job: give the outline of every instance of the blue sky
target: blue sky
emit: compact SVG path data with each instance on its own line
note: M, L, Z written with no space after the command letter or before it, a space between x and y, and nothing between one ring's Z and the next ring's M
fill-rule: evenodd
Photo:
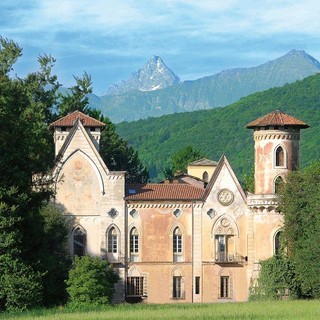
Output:
M0 36L14 40L23 48L23 54L14 70L20 77L37 69L37 57L43 53L50 54L57 59L54 71L63 85L67 87L74 84L73 76L81 76L85 70L92 76L94 94L101 95L112 84L128 78L131 73L137 70L154 55L160 55L166 64L183 80L191 80L232 68L256 66L285 54L292 49L304 50L320 61L320 2L316 0L291 1L287 0L264 1L210 0L160 0L156 1L144 0L58 0L11 0L0 2Z

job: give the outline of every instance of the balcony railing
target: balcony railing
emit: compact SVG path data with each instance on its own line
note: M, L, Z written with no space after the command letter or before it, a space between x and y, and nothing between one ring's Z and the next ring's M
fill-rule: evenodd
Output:
M216 253L215 261L218 263L242 263L248 260L247 259L247 258L237 253L217 252L219 253Z

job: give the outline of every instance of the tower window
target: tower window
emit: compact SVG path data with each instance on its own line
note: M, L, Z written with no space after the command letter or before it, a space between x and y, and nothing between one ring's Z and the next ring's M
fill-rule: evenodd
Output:
M279 167L284 167L285 165L285 154L284 150L280 145L276 150L276 166Z
M282 231L278 231L275 235L274 240L274 253L275 255L279 255L281 252L281 241Z
M281 176L278 176L275 181L274 187L274 191L276 194L279 193L279 192L283 186L284 182Z

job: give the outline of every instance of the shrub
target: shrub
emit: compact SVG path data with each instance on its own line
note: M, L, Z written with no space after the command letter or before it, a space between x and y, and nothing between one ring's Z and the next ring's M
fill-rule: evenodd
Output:
M79 257L76 256L72 268L69 272L69 277L67 281L67 291L69 295L69 306L75 308L80 308L88 306L96 306L102 304L111 304L115 283L119 280L119 276L107 262L99 258L95 258L87 256Z

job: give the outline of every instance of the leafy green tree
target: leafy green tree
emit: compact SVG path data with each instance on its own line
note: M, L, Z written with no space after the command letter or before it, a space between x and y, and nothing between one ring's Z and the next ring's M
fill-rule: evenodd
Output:
M76 84L71 87L63 93L59 94L60 100L58 106L58 117L62 117L70 113L78 110L86 114L90 111L89 103L88 94L92 93L92 85L91 76L85 72L83 77L78 77L74 76Z
M197 150L191 145L186 145L186 146L179 150L170 157L170 162L171 164L169 168L165 169L164 173L167 179L168 178L172 178L177 172L186 173L188 164L196 160L198 160L204 157L203 153L201 151Z
M292 298L297 298L299 295L299 287L296 276L293 262L285 255L281 254L282 255L276 255L266 260L260 262L260 269L259 278L250 286L249 291L249 300L278 300L285 296L289 296Z
M149 178L148 172L145 166L141 162L138 155L137 151L134 150L133 147L129 146L127 142L121 138L119 136L116 132L114 125L107 117L103 116L99 119L104 122L106 126L102 132L100 143L100 153L109 170L122 171L127 171L126 179L128 182L135 183L146 183Z
M298 280L300 284L302 297L311 298L320 298L320 261L316 258L320 256L320 214L320 160L306 168L292 173L288 175L287 180L284 186L280 191L281 211L284 215L284 236L288 250L288 253L294 264Z
M112 297L114 293L114 286L119 279L118 275L106 261L96 257L84 256L82 257L75 257L73 267L69 272L69 277L67 281L67 290L70 298L69 302L70 306L76 308L90 306L97 306L103 304L110 304L112 301Z
M255 186L254 171L254 167L252 167L250 174L244 174L243 177L243 187L245 191L252 193L254 193Z
M30 199L26 194L19 193L17 188L12 187L7 189L0 187L0 284L0 309L24 309L30 307L34 307L42 303L42 274L25 261L22 255L24 235L22 231L24 209L27 207Z
M53 164L53 143L47 125L51 120L57 97L56 91L59 87L56 76L52 75L51 71L55 60L49 56L43 56L38 59L40 66L39 71L28 74L24 79L10 76L13 65L20 55L22 50L12 41L0 38L0 64L2 68L0 72L0 142L1 146L0 167L0 281L0 308L7 309L22 309L36 306L43 303L43 298L47 299L52 289L47 286L60 281L45 281L52 277L57 279L60 275L54 275L55 271L49 260L56 253L51 248L47 248L45 244L48 239L45 228L50 225L39 212L47 201L50 193L47 187L48 181L42 178ZM59 232L59 224L54 231Z

